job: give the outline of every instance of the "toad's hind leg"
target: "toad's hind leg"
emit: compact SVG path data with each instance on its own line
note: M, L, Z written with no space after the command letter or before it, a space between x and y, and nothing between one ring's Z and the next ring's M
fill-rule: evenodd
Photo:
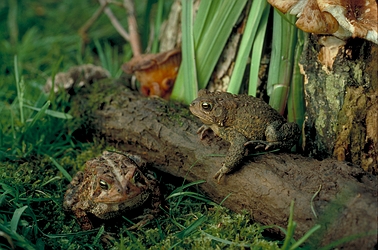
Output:
M271 149L275 149L279 148L285 150L290 150L295 143L297 143L300 135L300 130L297 124L293 122L291 123L283 123L280 119L268 125L265 131L265 136L266 140L255 140L249 141L244 144L245 146L249 145L253 145L255 149L261 148L265 148L265 150Z

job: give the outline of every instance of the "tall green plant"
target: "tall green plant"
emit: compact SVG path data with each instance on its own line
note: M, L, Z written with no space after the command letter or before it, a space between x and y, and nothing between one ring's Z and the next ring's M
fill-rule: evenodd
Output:
M260 22L266 27L267 20L269 13L269 9L270 7L266 1L262 0L263 1L253 1L252 4L245 28L245 29L238 52L234 68L230 81L229 86L227 91L235 94L239 93L240 87L242 83L243 78L253 44L255 40L256 35L260 27ZM261 57L261 47L259 51L253 51L253 54L260 54L260 57L258 59L258 65ZM263 35L262 41L264 37Z
M182 23L186 25L182 25L182 62L178 74L176 81L176 87L178 83L186 86L179 88L175 87L172 94L173 99L178 99L185 103L190 103L195 97L198 90L197 87L197 78L194 47L192 18L193 16L193 5L191 1L182 0Z
M182 66L177 77L171 98L182 101L188 104L192 100L196 97L196 93L193 93L193 86L189 86L194 82L189 82L185 75L188 76L185 70L190 71L192 75L194 71L184 65L193 65L193 62L185 62L185 60L191 61L195 60L197 74L190 77L198 79L198 89L205 88L208 82L221 53L227 41L232 29L245 5L246 0L239 0L237 1L201 1L197 15L193 25L188 18L182 20L182 30L186 26L194 25L195 29L193 31L195 53L190 57L183 58ZM190 46L191 42L183 41L182 49L184 53L189 50L183 46ZM186 1L183 1L183 8Z
M300 72L299 63L300 58L302 53L306 35L302 30L298 30L297 35L297 42L295 51L294 60L293 70L288 100L287 107L288 110L287 115L288 121L292 122L296 122L301 129L304 121L305 110L307 108L305 107L304 92L304 80L303 76ZM301 145L302 137L298 145Z
M272 51L269 69L267 91L270 98L269 104L281 114L284 114L289 93L290 85L292 77L294 62L293 64L297 39L297 29L294 24L296 17L291 15L284 16L275 9L273 19L273 26Z
M266 5L257 31L256 37L253 44L251 60L250 71L248 91L248 94L256 97L257 90L258 84L259 78L258 80L259 74L262 54L265 41L265 37L267 29L268 20L271 8L273 8L269 5Z

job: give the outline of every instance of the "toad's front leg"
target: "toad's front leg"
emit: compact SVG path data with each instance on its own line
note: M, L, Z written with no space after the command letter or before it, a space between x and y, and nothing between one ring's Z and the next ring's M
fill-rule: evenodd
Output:
M219 183L223 176L228 173L234 170L241 162L244 156L245 152L245 147L244 145L247 141L247 139L241 134L235 131L226 131L226 134L221 134L220 136L230 142L231 144L226 156L224 163L222 163L222 166L214 176L214 178L218 180L216 181Z

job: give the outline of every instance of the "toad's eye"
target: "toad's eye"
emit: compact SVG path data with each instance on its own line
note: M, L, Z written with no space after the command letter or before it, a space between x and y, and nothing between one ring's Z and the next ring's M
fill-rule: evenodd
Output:
M203 102L202 104L202 108L207 111L211 111L212 107L212 105L211 104L207 102Z
M101 188L101 189L106 190L110 189L109 188L109 186L107 182L103 180L101 180L100 179L99 184Z

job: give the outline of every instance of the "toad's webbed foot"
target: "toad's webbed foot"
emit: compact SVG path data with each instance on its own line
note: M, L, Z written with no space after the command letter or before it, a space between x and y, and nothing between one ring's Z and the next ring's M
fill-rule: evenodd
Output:
M220 181L223 177L224 176L229 172L232 170L223 165L217 172L214 176L214 179L216 179L218 184L220 183Z
M197 130L197 134L201 135L199 136L201 140L203 140L205 136L210 132L208 131L212 131L212 130L209 126L205 125L203 125Z
M141 215L134 218L133 221L134 219L136 220L140 220L140 221L132 226L128 227L128 231L129 230L139 229L149 222L155 218L156 217L152 214L143 214L145 215Z
M252 140L245 143L244 146L251 146L255 148L253 149L257 149L264 148L264 150L268 150L268 149L272 148L272 149L280 147L281 143L282 142L272 142L260 140Z

